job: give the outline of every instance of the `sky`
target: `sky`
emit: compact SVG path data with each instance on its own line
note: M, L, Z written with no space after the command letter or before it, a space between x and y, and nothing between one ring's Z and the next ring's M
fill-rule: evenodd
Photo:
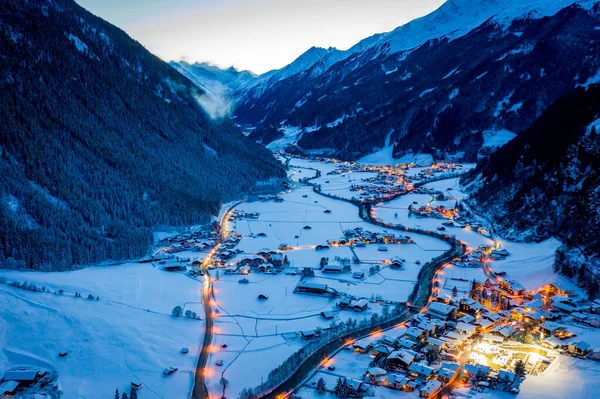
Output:
M278 69L286 65L312 46L325 47L335 47L344 50L373 34L389 31L413 19L427 14L440 6L445 0L75 0L83 7L124 30L153 53L166 61L208 62L221 67L233 66L241 70L247 69L260 74L272 69Z

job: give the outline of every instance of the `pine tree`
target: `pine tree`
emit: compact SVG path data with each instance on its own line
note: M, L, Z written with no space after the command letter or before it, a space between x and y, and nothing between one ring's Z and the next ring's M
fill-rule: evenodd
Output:
M326 384L323 378L321 376L317 382L316 389L318 393L322 394L325 392L326 388Z
M524 360L518 360L515 365L515 374L518 376L523 376L525 373L525 363L522 361Z
M457 297L458 293L457 287L455 285L452 290L452 297Z
M128 399L128 397L126 393L124 391L121 398L122 399Z
M120 399L118 387L115 392L115 399Z

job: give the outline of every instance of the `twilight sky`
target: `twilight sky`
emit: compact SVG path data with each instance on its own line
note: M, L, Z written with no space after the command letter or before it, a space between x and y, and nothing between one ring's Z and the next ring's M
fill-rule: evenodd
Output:
M233 66L259 73L283 67L312 46L346 49L362 39L376 33L388 31L438 8L445 0L76 0L81 6L121 28L155 54L165 60L205 61L224 67Z

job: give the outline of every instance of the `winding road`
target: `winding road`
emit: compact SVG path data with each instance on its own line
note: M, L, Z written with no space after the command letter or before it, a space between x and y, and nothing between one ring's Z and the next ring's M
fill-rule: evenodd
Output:
M211 279L207 269L215 253L222 243L226 236L226 222L231 212L239 202L225 212L221 220L221 234L217 244L204 260L203 265L205 272L203 287L203 298L205 313L206 327L201 350L196 367L195 381L191 396L192 399L209 398L209 393L205 379L205 372L210 352L210 348L213 337L213 324L211 292L212 288ZM373 327L382 330L393 328L400 322L404 321L412 315L411 309L426 306L431 298L433 285L433 278L437 270L452 257L462 254L463 248L454 240L440 237L444 240L452 243L452 248L436 263L432 263L423 268L411 297L411 306L407 306L406 310L393 319L387 321L383 324ZM299 364L295 372L286 380L274 389L259 396L266 398L277 398L286 397L314 370L325 354L332 354L342 349L348 337L342 337L326 345ZM357 208L359 214L363 220L378 225L377 221L373 219L365 205L361 204ZM392 226L386 225L385 227L393 230L419 233L414 229L408 229L401 226ZM353 333L352 340L372 333L371 329L357 333ZM333 198L341 201L352 202L342 198ZM317 171L316 175L308 180L312 180L321 174ZM435 232L426 232L427 235L435 234ZM321 195L328 196L324 193L316 192ZM313 185L307 181L305 184Z

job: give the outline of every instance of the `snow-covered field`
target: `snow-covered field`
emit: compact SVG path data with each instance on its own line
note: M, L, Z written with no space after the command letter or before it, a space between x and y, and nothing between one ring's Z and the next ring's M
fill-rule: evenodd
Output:
M18 365L29 365L58 371L65 398L111 398L117 388L122 392L129 392L131 382L142 382L144 386L143 397L167 398L188 396L193 382L195 366L203 333L203 321L171 317L171 311L176 304L201 314L201 283L183 274L163 272L150 264L131 263L116 266L94 267L72 272L50 273L0 271L0 277L8 282L25 282L46 288L51 292L33 292L4 284L0 285L0 371ZM163 369L169 366L179 367L179 371L168 377L162 374ZM99 296L99 300L86 299L89 294ZM184 346L190 349L188 354L179 353ZM68 351L67 357L58 357L60 351ZM75 292L80 292L83 298L75 298ZM53 293L61 289L65 292L61 295Z
M277 249L282 243L293 247L285 253L291 266L300 269L307 267L318 269L320 257L329 257L331 263L335 263L334 257L351 258L355 255L361 263L352 264L352 272L365 271L365 279L353 279L351 273L325 274L315 269L315 276L304 280L324 284L339 291L359 297L372 298L378 295L385 300L404 302L413 290L421 265L449 249L449 245L441 240L425 235L411 234L414 244L388 244L386 252L379 251L377 245L371 244L361 248L333 247L323 251L315 251L314 246L342 237L345 230L360 227L371 232L385 232L384 228L366 223L359 218L357 206L316 194L308 187L299 187L281 195L283 202L261 201L241 203L236 209L245 212L259 212L259 219L239 219L227 223L227 230L244 235L237 247L244 252L236 256L232 262L259 251ZM213 279L217 306L213 344L214 353L210 356L207 377L210 392L215 395L222 394L221 376L228 380L227 396L235 396L244 388L251 388L260 384L261 379L266 380L268 373L306 343L297 334L304 330L328 327L333 320L326 320L319 314L324 311L335 311L334 322L356 319L368 319L375 313L382 313L382 306L372 302L365 312L338 311L336 307L337 300L322 296L293 293L295 286L302 280L300 276L251 273L246 276L221 274ZM323 174L332 169L335 164L317 164L308 161L293 159L290 164L320 169ZM407 261L401 270L392 270L381 263L397 256ZM376 264L382 269L369 277L369 269ZM268 300L257 300L259 293L268 296ZM249 284L239 284L241 277L248 278ZM258 237L258 233L265 233L267 237ZM311 173L304 168L302 174ZM327 208L333 212L324 213ZM216 364L222 360L222 367Z

